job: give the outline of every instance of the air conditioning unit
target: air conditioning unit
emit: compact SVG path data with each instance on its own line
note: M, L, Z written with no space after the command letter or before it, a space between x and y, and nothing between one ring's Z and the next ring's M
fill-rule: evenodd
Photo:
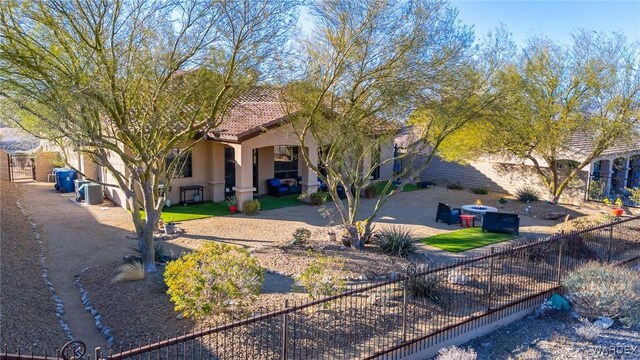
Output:
M85 188L85 203L89 205L93 205L102 204L104 196L103 189L102 185L94 183L90 183L85 185L84 190Z

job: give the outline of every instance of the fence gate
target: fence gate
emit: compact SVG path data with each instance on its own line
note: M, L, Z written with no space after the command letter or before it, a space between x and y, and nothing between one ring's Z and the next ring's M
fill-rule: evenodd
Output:
M31 181L35 180L35 159L31 155L27 154L10 154L9 157L10 179L13 182L20 182Z

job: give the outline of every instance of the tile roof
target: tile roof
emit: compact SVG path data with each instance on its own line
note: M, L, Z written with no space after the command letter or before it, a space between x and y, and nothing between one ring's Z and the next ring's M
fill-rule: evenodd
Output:
M593 151L594 147L593 142L593 134L586 132L576 132L567 143L568 148L581 154L586 155ZM640 150L640 136L633 136L630 140L626 141L622 140L614 143L611 147L603 151L601 155L606 156L606 155L623 154L629 152Z
M267 88L253 88L240 95L234 102L225 114L221 123L214 131L209 132L209 137L216 138L234 140L239 140L256 135L269 128L279 125L286 120L287 116L285 106L279 99L279 94L277 89Z

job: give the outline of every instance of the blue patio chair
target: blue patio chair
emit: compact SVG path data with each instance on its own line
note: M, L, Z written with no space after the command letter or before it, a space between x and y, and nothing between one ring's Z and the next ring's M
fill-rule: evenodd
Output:
M449 225L459 223L460 219L461 209L459 208L453 208L453 210L449 204L439 203L438 206L436 218L436 222L441 221L445 222Z
M268 193L269 195L277 197L283 196L289 194L289 187L286 185L281 184L280 180L276 178L270 178L272 179L267 179Z

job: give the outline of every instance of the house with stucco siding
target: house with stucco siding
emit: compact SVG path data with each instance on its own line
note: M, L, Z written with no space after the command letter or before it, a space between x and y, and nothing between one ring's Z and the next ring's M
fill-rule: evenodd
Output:
M180 199L180 187L203 186L203 200L218 202L232 195L236 196L240 204L257 196L268 194L267 180L274 178L299 185L302 192L314 191L319 184L317 175L308 165L301 154L301 148L284 106L276 89L268 88L254 88L240 95L225 114L219 126L204 135L205 139L198 142L182 160L184 165L172 184L169 195L172 203L177 203ZM108 197L121 206L126 207L126 199L122 190L114 187L107 187L106 192ZM309 136L305 145L310 160L315 166L318 162L319 145ZM380 167L375 175L382 179L391 178L394 165L390 163ZM99 179L105 183L115 183L106 169L98 167ZM379 150L381 156L393 156L393 140Z
M432 181L438 184L459 183L465 187L487 187L490 191L510 194L514 194L522 187L532 187L540 193L543 199L547 199L548 191L537 173L532 160L493 156L486 156L463 163L446 161L434 155L428 167L415 177L424 180ZM635 205L628 200L628 188L640 188L640 138L635 138L628 142L619 142L604 151L578 174L561 195L560 201L566 203L579 204L587 200L601 201L606 198L614 199L620 196L627 205ZM557 165L560 171L567 171L587 157L593 151L593 142L588 134L581 133L573 136L569 142L565 156ZM406 143L410 129L404 129L402 134L395 139L400 146ZM417 168L423 164L429 152L425 152L412 165ZM549 166L542 159L537 159L543 170Z

